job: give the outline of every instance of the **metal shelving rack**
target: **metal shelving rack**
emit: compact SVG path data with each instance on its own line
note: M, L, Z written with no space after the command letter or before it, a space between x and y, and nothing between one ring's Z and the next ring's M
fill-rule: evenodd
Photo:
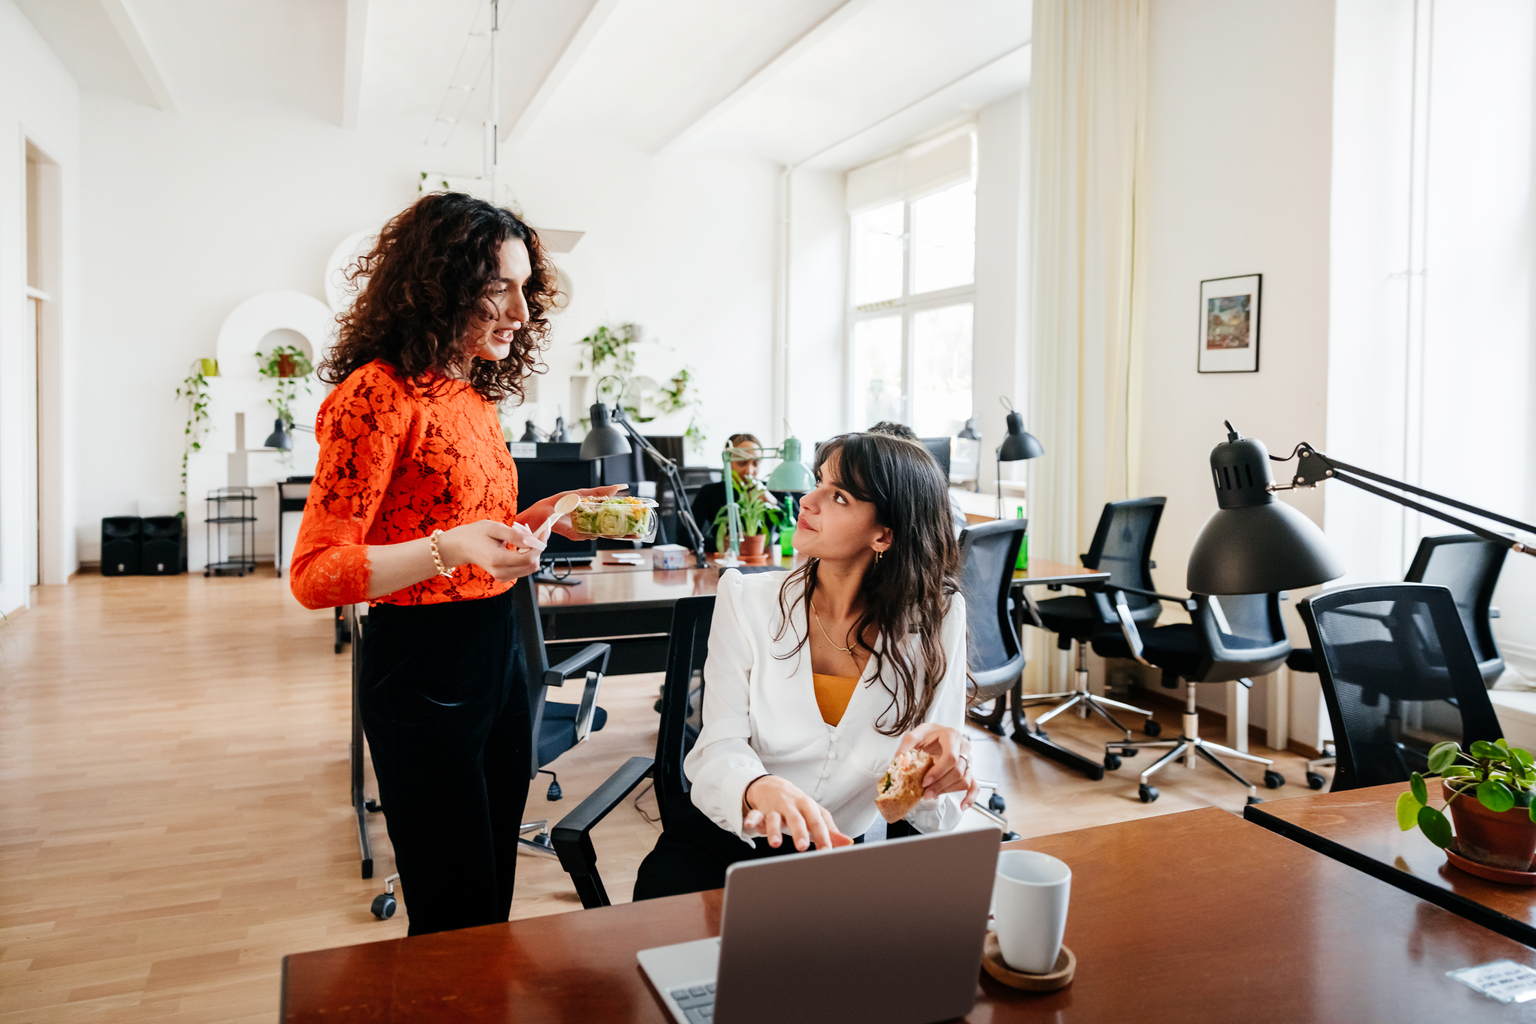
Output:
M256 519L255 512L256 495L251 487L225 487L211 490L207 496L207 513L205 522L207 563L204 572L205 576L232 574L243 576L254 571L256 566L254 535Z

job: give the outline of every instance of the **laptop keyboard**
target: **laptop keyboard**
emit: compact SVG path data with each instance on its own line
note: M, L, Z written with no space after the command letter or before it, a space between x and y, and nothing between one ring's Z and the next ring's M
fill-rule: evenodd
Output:
M710 1024L713 1020L716 985L713 981L709 983L671 990L670 995L682 1010L689 1024Z

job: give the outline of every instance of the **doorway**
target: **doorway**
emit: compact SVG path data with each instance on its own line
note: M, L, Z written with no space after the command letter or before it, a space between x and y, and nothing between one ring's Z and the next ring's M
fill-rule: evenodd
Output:
M27 377L25 427L29 435L23 449L28 463L23 479L27 492L24 509L25 579L28 585L66 583L72 566L66 566L63 525L62 360L62 194L60 166L30 139L25 147L26 195L25 211L27 334L24 346Z

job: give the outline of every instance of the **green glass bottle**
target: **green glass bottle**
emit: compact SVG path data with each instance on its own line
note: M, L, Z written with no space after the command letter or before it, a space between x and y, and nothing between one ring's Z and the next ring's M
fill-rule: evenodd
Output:
M785 522L780 525L780 553L782 558L791 558L794 553L793 541L795 533L796 511L793 497L785 494L784 503Z
M1016 569L1021 571L1027 569L1028 565L1028 536L1026 531L1021 537L1021 541L1016 563ZM1016 511L1016 518L1023 519L1023 509L1021 505Z

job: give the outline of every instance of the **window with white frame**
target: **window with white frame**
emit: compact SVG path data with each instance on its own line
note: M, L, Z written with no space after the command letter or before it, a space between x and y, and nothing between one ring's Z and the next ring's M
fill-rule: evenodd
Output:
M968 132L850 173L848 188L851 211L851 255L849 337L852 426L861 430L885 419L908 423L922 437L953 436L972 414L972 358L975 240L975 192L972 135Z

